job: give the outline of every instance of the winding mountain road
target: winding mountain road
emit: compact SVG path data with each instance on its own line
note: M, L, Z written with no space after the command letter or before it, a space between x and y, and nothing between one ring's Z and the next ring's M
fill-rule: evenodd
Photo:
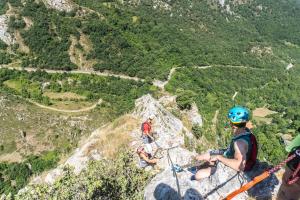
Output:
M141 78L128 76L129 75L120 74L116 74L109 72L101 72L90 70L74 70L70 71L62 70L39 69L35 68L9 67L11 66L0 65L0 69L6 69L23 71L24 70L28 72L35 72L39 70L41 70L51 74L59 73L61 74L65 73L72 74L86 74L102 76L109 77L114 77L124 79L144 82L146 80ZM168 75L167 81L163 81L155 79L152 81L153 85L160 88L164 90L165 85L167 85L171 79L173 74L175 73L177 69L183 68L187 68L185 67L173 67L170 71ZM244 66L237 66L225 65L221 67L236 68L241 68L257 70L269 70L267 69L256 68ZM213 66L208 65L210 66L193 66L190 68L199 69L205 69L213 67Z
M6 69L22 71L24 70L28 72L35 72L39 70L41 70L51 74L59 73L60 74L66 73L71 74L85 74L102 76L109 77L114 77L118 78L131 80L138 81L144 81L146 80L136 77L131 77L126 75L109 73L110 72L100 72L89 70L90 71L84 70L74 70L70 71L60 70L39 69L35 68L28 68L16 67L0 66L0 69Z

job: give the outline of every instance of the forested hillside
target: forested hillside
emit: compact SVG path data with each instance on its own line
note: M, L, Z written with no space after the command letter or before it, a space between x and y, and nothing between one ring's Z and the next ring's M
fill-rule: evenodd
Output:
M292 61L292 58L281 53L285 48L286 44L299 45L300 28L297 24L300 17L299 5L295 0L283 1L238 1L228 2L223 6L216 1L190 1L186 2L178 1L134 1L124 2L88 1L75 0L76 5L73 10L69 12L47 9L44 3L38 1L28 0L22 3L21 0L4 0L2 14L8 7L5 1L10 4L9 27L10 33L19 30L26 46L31 50L27 53L21 52L17 42L12 48L13 52L9 51L10 55L4 53L2 63L8 63L13 58L21 61L23 67L32 67L70 70L80 67L70 60L70 48L73 39L79 41L84 35L90 43L75 42L73 46L77 52L82 52L82 57L91 63L90 67L96 70L108 70L133 76L165 79L169 71L173 66L218 65L241 65L259 68L279 68ZM1 45L1 49L6 49L6 45ZM90 49L86 51L86 44Z

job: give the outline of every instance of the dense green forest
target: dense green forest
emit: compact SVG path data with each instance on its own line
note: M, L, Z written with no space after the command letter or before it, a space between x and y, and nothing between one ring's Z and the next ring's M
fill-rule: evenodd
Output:
M27 45L31 51L28 55L20 55L24 68L29 66L43 68L71 70L78 67L70 61L68 53L71 44L70 35L79 38L81 33L87 34L93 45L92 51L88 53L87 58L97 61L94 65L95 70L108 70L133 76L165 79L170 69L174 66L229 65L242 65L260 68L278 68L282 59L287 62L289 57L283 58L280 52L284 47L285 41L299 46L300 29L297 25L300 17L299 5L295 0L283 1L251 1L241 5L230 3L231 11L229 12L213 1L191 1L187 2L177 1L167 2L171 9L159 8L153 9L155 3L149 0L134 6L126 3L86 0L88 1L75 0L78 6L70 13L61 12L46 8L44 4L31 0L27 0L25 4L21 4L19 0L4 0L9 2L18 9L17 16L27 17L33 21L33 26L25 30L21 17L18 23L10 23L12 30L19 29Z
M57 152L53 151L49 152L45 152L40 155L33 155L29 156L21 163L0 163L0 194L15 194L26 185L28 184L29 178L33 175L39 174L45 170L48 170L56 166L56 165L59 160L59 156Z

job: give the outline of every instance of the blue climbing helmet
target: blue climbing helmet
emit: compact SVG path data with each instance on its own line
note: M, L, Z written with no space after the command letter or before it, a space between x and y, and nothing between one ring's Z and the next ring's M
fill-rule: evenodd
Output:
M243 123L249 121L249 113L248 109L245 108L240 106L236 106L232 108L231 108L228 113L228 117L231 122L231 123L236 124Z

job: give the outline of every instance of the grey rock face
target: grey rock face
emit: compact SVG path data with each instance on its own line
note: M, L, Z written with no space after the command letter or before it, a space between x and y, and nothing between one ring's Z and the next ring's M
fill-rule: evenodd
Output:
M187 200L203 200L201 199L216 200L221 199L230 193L239 188L253 178L261 173L266 169L266 165L262 163L256 165L254 170L248 173L238 173L219 162L216 173L209 178L204 179L200 181L191 181L190 178L192 173L187 170L174 174L170 167L165 169L162 173L158 174L147 186L145 189L144 199L149 200L164 200L168 199L173 200L178 200L182 199ZM242 193L235 197L235 199L244 200L249 199L249 196L258 199L269 199L275 192L277 194L279 182L275 176L271 176L271 177L260 183L254 187L247 193Z
M194 103L193 103L191 108L188 112L187 110L187 114L189 118L189 119L192 123L194 125L202 126L203 124L202 118L200 114L199 113L197 105Z
M136 106L133 114L138 118L142 119L142 121L146 121L150 115L155 115L154 123L153 127L154 131L158 133L158 138L157 142L161 148L167 148L184 144L184 138L182 133L183 127L182 122L173 115L162 106L149 94L142 97L136 101Z
M45 0L45 3L52 8L56 9L56 10L69 12L73 10L74 6L73 2L72 2L69 0Z
M0 39L5 43L8 45L11 45L15 43L15 39L14 38L8 31L8 19L9 19L7 15L1 15L0 18Z

